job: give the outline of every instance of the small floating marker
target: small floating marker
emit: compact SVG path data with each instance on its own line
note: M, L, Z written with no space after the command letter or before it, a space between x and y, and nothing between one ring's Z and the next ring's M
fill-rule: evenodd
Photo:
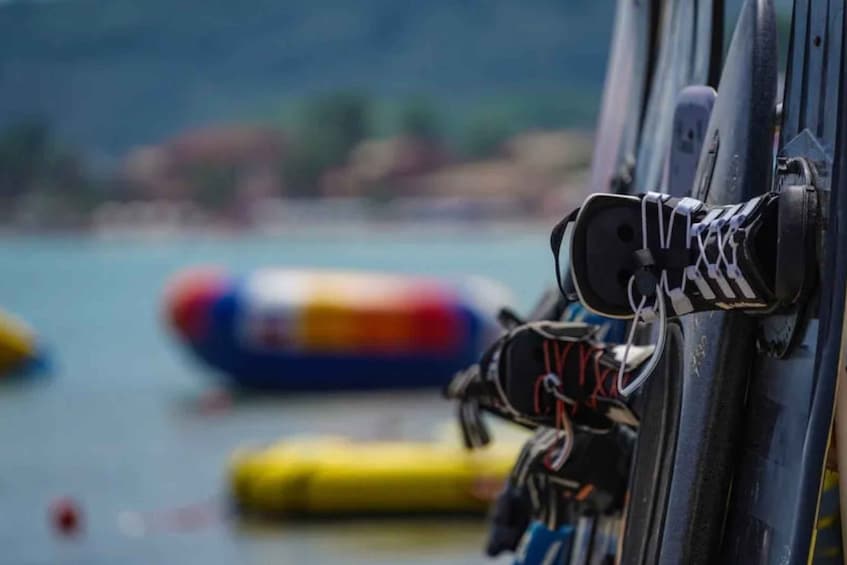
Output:
M66 536L72 536L79 533L81 526L81 512L79 506L73 499L67 498L59 498L52 503L50 507L50 521L55 531L61 535Z

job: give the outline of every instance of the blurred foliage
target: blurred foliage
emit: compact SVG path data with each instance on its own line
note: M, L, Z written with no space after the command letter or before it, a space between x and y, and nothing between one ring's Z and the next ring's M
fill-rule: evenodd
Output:
M483 99L478 101L469 108L458 122L460 129L453 134L460 153L467 158L485 158L496 154L505 140L519 132L536 129L561 129L577 124L590 124L593 117L594 101L576 91L563 89L559 92L545 95L533 93L505 98Z
M35 119L28 119L12 125L0 132L0 195L5 198L18 196L31 189L49 174L53 168L56 157L51 146L49 132L47 125Z
M529 127L555 128L561 126L565 116L582 111L571 96L549 97L529 96L506 99L491 99L468 105L469 109L439 106L427 96L415 96L386 102L356 91L335 91L309 98L292 110L290 102L285 105L288 115L297 117L283 131L288 143L279 166L285 195L313 197L321 196L321 180L326 173L347 164L350 153L359 143L376 135L406 135L445 145L461 158L477 159L494 156L506 138ZM105 175L95 180L85 168L79 152L59 143L45 121L33 119L17 122L0 131L0 197L9 202L36 202L30 208L48 216L61 208L85 212L106 199L121 201L149 197L151 193L119 176ZM246 172L242 163L202 161L185 165L179 174L188 187L187 197L211 212L229 214L237 207ZM448 129L441 117L444 111L463 114ZM389 192L387 187L376 187L373 197L378 200Z
M35 194L48 195L61 206L83 209L89 208L98 198L95 187L85 171L81 158L75 153L60 145L54 138L47 124L41 120L30 118L15 123L0 131L0 197L7 203L23 196Z
M432 141L439 141L443 136L439 115L432 101L426 98L421 97L417 97L410 100L406 105L403 110L399 120L399 132L406 135Z
M281 100L304 100L314 92L347 89L365 89L381 101L393 100L403 107L409 94L424 94L442 109L445 124L473 107L473 101L488 96L508 97L534 93L554 93L568 87L594 98L594 109L602 83L615 3L583 0L487 0L404 2L393 0L285 0L258 0L237 4L199 0L76 0L61 2L0 2L0 50L3 54L3 71L0 75L0 126L32 112L47 117L62 137L107 157L118 157L138 143L152 143L190 127L213 121L258 120L275 117Z
M513 126L502 116L491 115L478 117L475 122L470 123L461 141L461 150L463 154L471 158L484 158L496 154L504 142L513 132Z
M349 92L339 92L316 97L309 101L304 108L300 122L293 137L293 144L283 164L283 173L289 193L300 196L313 196L317 194L317 186L322 174L331 168L343 164L352 148L368 136L370 130L369 101L363 94Z
M238 173L237 168L228 164L219 164L207 163L200 165L195 165L189 170L187 175L193 189L193 196L195 201L206 209L218 212L224 212L234 203Z

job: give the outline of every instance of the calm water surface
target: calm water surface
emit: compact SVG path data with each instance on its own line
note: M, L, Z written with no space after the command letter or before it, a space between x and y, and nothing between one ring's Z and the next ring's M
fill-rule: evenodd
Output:
M389 232L268 238L184 238L173 240L101 240L90 238L16 238L0 240L0 306L27 320L37 329L52 352L54 367L50 378L0 387L0 564L293 563L484 563L481 553L484 525L477 521L389 521L244 525L226 517L225 479L227 457L238 444L270 441L288 435L316 432L354 435L361 438L426 437L440 423L453 417L453 407L439 398L437 391L238 399L228 411L201 410L202 400L215 387L213 378L178 349L160 324L159 307L164 281L181 268L199 263L222 265L240 273L267 265L363 268L435 275L481 274L497 279L514 290L518 307L526 308L553 277L545 229L432 234ZM50 530L47 513L50 502L61 495L77 498L84 510L84 533L75 540L57 539ZM154 529L142 534L126 526L126 515L141 516ZM185 518L179 527L171 526L174 516Z

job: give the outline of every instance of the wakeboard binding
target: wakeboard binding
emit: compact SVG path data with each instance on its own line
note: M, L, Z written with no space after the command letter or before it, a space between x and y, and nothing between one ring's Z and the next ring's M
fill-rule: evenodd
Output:
M659 321L656 351L663 351L668 319L714 310L735 310L762 316L796 309L810 296L817 278L819 260L820 214L819 192L814 189L812 166L801 158L784 163L784 168L800 172L809 182L784 187L778 192L769 192L734 205L712 205L690 197L675 198L665 194L650 192L636 196L603 194L590 195L582 206L567 216L552 231L551 244L562 294L574 292L586 308L600 315L633 321L620 365L626 367L639 323ZM618 392L625 398L634 392L652 372L658 356L654 356L636 376L618 384ZM558 256L567 233L570 250L569 273L561 273ZM565 287L565 280L574 290Z
M635 433L624 426L616 426L604 434L578 432L574 439L570 456L560 468L554 469L551 462L558 454L556 446L561 432L548 428L541 428L526 442L506 483L492 509L486 553L493 557L507 551L515 551L532 522L540 522L553 531L565 524L576 524L581 516L607 516L623 509L629 470L635 439Z
M713 310L740 310L755 314L769 314L795 304L809 288L803 276L816 271L815 241L818 210L817 193L811 185L788 186L781 193L771 192L734 205L713 206L690 197L674 198L657 192L635 196L600 194L591 195L580 208L565 220L573 223L571 246L571 276L580 300L589 309L607 317L637 319L641 315L656 316L662 308L672 317Z
M530 428L546 427L564 430L573 436L573 428L592 433L607 433L617 424L634 428L638 426L638 416L620 390L619 382L626 384L634 372L653 353L650 346L632 346L625 364L621 361L625 352L623 346L607 344L597 339L598 326L577 322L537 321L516 326L491 345L478 363L457 374L445 390L446 397L459 400L459 417L466 445L476 447L488 443L490 438L481 416L482 410Z

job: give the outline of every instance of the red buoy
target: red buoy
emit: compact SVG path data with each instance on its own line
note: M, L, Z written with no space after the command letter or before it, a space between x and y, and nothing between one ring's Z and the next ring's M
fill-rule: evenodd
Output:
M81 514L78 504L73 500L69 498L60 498L53 502L50 509L50 520L55 531L60 534L66 536L77 535L81 526Z

